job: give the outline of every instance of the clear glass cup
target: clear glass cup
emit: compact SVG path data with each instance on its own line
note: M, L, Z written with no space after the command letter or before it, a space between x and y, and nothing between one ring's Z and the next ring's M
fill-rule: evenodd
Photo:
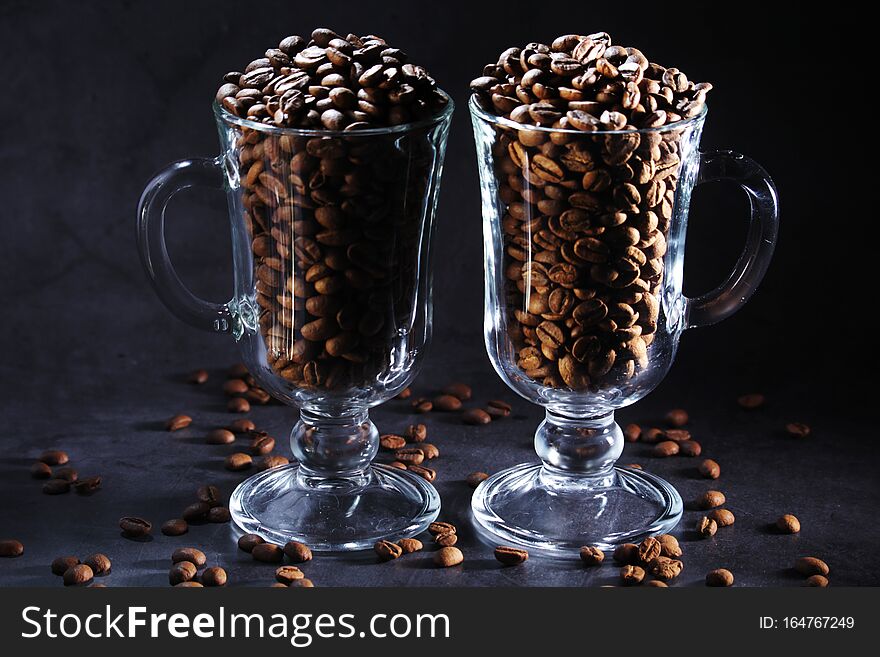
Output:
M439 514L439 495L429 482L411 473L371 462L378 451L378 432L368 415L369 409L393 397L414 379L431 336L431 235L452 108L451 99L439 114L417 122L385 128L338 132L274 127L233 116L215 103L214 112L222 144L219 158L176 161L154 177L144 190L138 212L138 241L143 263L159 297L179 318L201 329L233 334L245 364L261 388L301 413L289 439L295 463L258 473L241 483L231 496L230 509L237 526L272 541L302 540L314 550L351 550L371 547L378 539L407 537L422 531ZM194 296L178 279L164 246L164 207L175 193L194 184L226 188L231 226L234 270L234 297L225 304L210 303Z
M706 114L655 129L586 132L523 125L486 112L472 99L470 103L481 182L485 267L485 343L494 368L509 387L528 400L546 407L546 417L535 434L535 448L542 462L522 464L495 474L477 487L471 504L477 526L495 539L551 554L564 554L589 544L605 549L673 529L682 515L682 498L668 482L646 471L616 465L625 443L613 412L642 398L659 384L672 364L680 336L684 329L715 323L732 314L748 299L768 268L777 234L777 193L769 176L752 160L730 151L699 152L698 145ZM752 209L746 248L727 282L708 294L691 300L682 294L684 250L689 203L695 183L721 179L735 182L747 193Z

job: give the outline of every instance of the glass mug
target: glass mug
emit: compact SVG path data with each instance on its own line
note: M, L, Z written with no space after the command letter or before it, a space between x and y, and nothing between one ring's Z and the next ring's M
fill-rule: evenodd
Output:
M409 472L371 463L378 450L378 432L367 411L394 396L414 379L431 336L431 235L453 102L448 100L443 110L430 118L394 127L347 131L279 128L236 117L213 104L222 150L219 158L178 161L160 172L145 187L138 210L138 242L143 263L159 297L175 315L198 328L233 334L244 362L259 387L301 412L289 440L296 463L266 470L240 483L230 498L230 510L237 526L274 542L302 541L315 550L351 550L371 547L376 541L413 535L424 530L439 512L439 495L429 482ZM164 208L174 193L197 184L226 189L232 234L234 297L225 305L199 300L180 282L169 260L164 241Z
M593 132L528 126L487 113L472 98L470 104L481 181L485 266L485 342L492 365L505 383L521 396L546 408L546 417L535 434L535 448L542 462L519 465L491 476L476 489L471 506L478 528L496 539L552 554L575 552L584 544L606 549L673 529L682 515L682 500L671 484L643 470L615 465L625 443L613 412L636 402L657 386L671 367L682 330L718 322L735 312L750 297L769 266L777 234L777 194L770 177L754 161L730 151L699 152L698 145L706 113L655 129ZM696 182L731 179L746 191L751 205L751 222L745 249L727 282L706 295L691 300L682 294L685 235L691 192Z

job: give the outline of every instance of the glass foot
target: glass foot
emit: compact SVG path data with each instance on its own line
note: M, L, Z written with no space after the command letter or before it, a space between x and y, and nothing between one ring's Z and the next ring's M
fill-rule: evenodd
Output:
M682 500L677 491L663 479L641 470L615 466L611 473L603 476L579 476L545 467L541 464L522 464L493 475L478 487L472 499L472 509L477 529L491 541L520 546L544 555L565 557L577 555L580 547L590 544L606 551L626 542L638 543L647 536L668 532L676 526L682 515Z
M295 463L290 465L265 471L247 479L234 490L229 505L233 520L242 531L258 534L267 540L281 545L291 540L303 542L316 551L347 551L372 548L374 543L384 539L395 540L421 533L438 516L441 501L435 488L423 479L410 473L386 466L375 464L369 467L362 476L337 479L313 476Z

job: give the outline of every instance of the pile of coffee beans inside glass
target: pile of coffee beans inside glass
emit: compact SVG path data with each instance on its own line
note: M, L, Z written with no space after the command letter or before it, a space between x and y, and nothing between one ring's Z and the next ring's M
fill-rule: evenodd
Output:
M687 127L681 121L701 115L710 83L693 84L680 70L651 63L638 49L613 45L607 33L564 35L547 44L535 43L507 49L470 84L476 104L495 119L496 137L492 154L500 186L497 194L503 207L504 271L508 283L504 303L509 319L509 334L518 355L518 366L529 377L549 387L581 389L609 387L630 378L647 365L660 314L660 295L664 285L664 260Z
M394 365L395 353L406 353L407 329L418 312L417 297L425 212L422 202L431 190L435 152L431 138L432 118L440 114L449 101L423 68L408 62L408 55L375 36L339 35L326 29L316 29L309 39L290 35L239 72L228 72L215 97L229 125L225 138L235 146L241 171L242 203L251 244L260 330L271 369L296 389L345 391L376 383Z

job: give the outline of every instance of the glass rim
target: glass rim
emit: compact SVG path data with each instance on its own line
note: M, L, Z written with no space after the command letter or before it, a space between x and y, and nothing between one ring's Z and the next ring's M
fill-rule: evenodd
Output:
M213 111L216 119L224 123L272 134L312 137L346 137L369 136L403 133L429 126L438 124L447 119L453 112L455 104L449 94L438 88L437 89L447 101L442 110L428 117L416 121L390 126L386 126L356 130L330 130L322 128L283 127L262 123L246 118L236 116L227 110L215 99L212 104Z
M471 114L487 123L502 126L509 129L585 136L598 135L617 135L651 133L661 133L684 128L703 120L708 112L708 107L705 103L699 114L691 117L657 127L616 130L606 130L584 131L573 128L557 128L546 126L538 126L520 123L508 118L493 114L485 110L476 102L475 95L471 94L468 103Z

